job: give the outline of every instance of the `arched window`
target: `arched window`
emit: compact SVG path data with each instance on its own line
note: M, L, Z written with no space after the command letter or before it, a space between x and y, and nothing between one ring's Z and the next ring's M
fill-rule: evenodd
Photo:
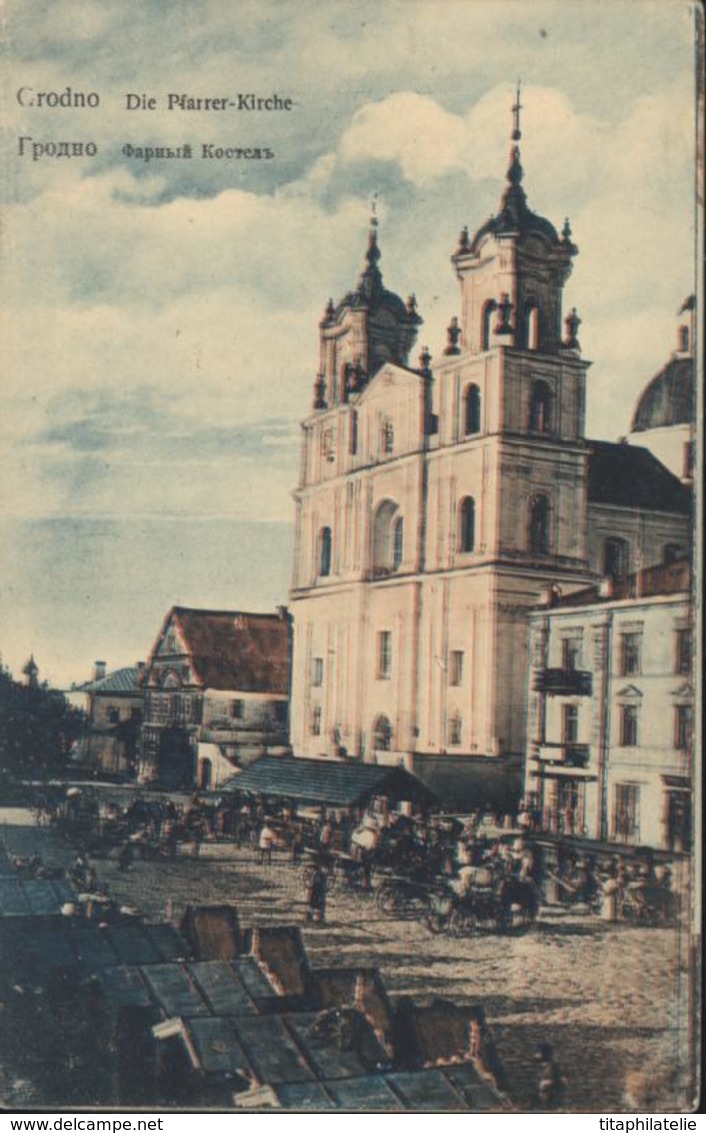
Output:
M321 735L321 728L322 710L320 705L317 704L312 707L310 721L310 733L315 736Z
M618 537L610 537L605 540L604 551L603 572L605 576L615 579L623 578L628 574L629 556L629 548L626 540Z
M404 522L403 517L399 516L394 521L392 525L392 567L393 571L399 570L403 559L404 543Z
M388 718L384 715L380 715L376 719L373 726L373 746L375 750L384 751L390 751L392 748L392 727Z
M392 454L394 449L394 428L390 418L384 418L382 423L381 440L382 452L385 454Z
M462 719L458 711L454 710L449 719L448 724L448 741L449 745L459 745L462 740Z
M358 414L354 409L350 416L349 450L351 455L356 455L358 448Z
M488 300L483 307L482 314L481 337L481 350L487 350L490 348L491 334L491 322L493 314L497 307L495 300Z
M372 567L374 576L383 576L398 568L399 564L395 564L395 557L397 542L399 540L401 552L403 537L403 526L397 531L397 523L402 523L402 518L399 514L398 505L392 500L385 500L378 506L373 519L372 542Z
M529 426L530 431L541 433L548 433L552 427L551 413L552 405L552 395L551 390L547 383L541 380L537 380L533 384L530 403Z
M535 304L529 303L525 309L525 343L528 350L535 351L539 349L539 310Z
M477 385L473 384L466 389L464 404L464 430L466 436L478 434L481 430L481 401L480 390Z
M318 544L318 574L323 577L330 575L332 558L332 535L330 527L322 527L319 533Z
M544 495L539 495L531 503L530 516L529 543L531 552L538 554L549 554L549 533L550 507L548 498Z
M461 503L459 517L459 537L460 549L462 553L468 553L473 551L475 547L475 500L471 497L465 497Z

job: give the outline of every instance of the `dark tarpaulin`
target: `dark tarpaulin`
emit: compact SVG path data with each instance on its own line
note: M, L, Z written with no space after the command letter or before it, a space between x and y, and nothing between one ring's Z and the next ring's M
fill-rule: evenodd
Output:
M435 801L435 794L418 779L402 768L371 764L288 757L265 756L226 783L221 791L231 790L292 799L304 803L351 807L364 804L372 797L382 795L396 801L402 800L428 804Z
M162 961L170 961L185 960L188 950L185 942L175 928L170 924L143 924L141 927L150 944Z
M157 964L142 969L142 975L166 1017L208 1015L209 1009L184 970L178 964Z
M404 1104L390 1088L383 1077L372 1076L336 1081L330 1085L329 1090L339 1108L347 1110L362 1111L400 1111L405 1108Z
M132 965L155 964L160 962L162 958L141 925L121 925L108 928L106 932L107 937L122 963Z
M130 1007L147 1008L152 1005L152 1000L138 968L123 965L104 969L98 977L98 982L108 1000L116 1006L121 1007Z
M201 1067L206 1073L221 1074L237 1073L245 1076L248 1072L252 1074L252 1068L229 1020L221 1017L201 1017L188 1019L188 1027Z
M193 962L187 965L188 972L195 981L213 1013L219 1015L257 1014L257 1010L243 982L231 965L224 961L216 960Z
M239 1040L260 1081L275 1086L283 1082L305 1081L315 1077L306 1065L303 1057L278 1016L242 1016L231 1020Z
M242 981L249 994L256 1000L278 997L278 993L274 990L253 957L242 957L232 962L233 967Z
M465 1111L468 1107L461 1096L455 1089L440 1070L432 1070L401 1072L386 1076L388 1081L402 1098L407 1108L411 1110L442 1111Z
M349 1012L350 1017L355 1023L355 1041L338 1042L335 1035L314 1027L320 1012L289 1015L285 1017L286 1025L295 1034L298 1044L305 1053L308 1061L314 1068L318 1076L324 1080L364 1076L377 1066L382 1067L389 1063L388 1057L376 1038L371 1026L359 1012Z
M334 1103L330 1101L325 1090L318 1082L311 1082L282 1084L277 1087L276 1094L282 1108L286 1109L312 1111L320 1111L331 1110L335 1108Z
M479 1078L477 1071L471 1062L458 1065L444 1067L444 1074L462 1095L471 1109L477 1111L488 1111L495 1112L502 1108L498 1096L490 1086Z
M0 881L0 917L29 917L32 912L29 902L25 896L22 883L14 877L8 878L3 877Z

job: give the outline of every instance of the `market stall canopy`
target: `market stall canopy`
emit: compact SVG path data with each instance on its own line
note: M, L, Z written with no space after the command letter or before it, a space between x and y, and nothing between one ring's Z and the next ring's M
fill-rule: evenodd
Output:
M278 797L314 804L325 804L347 808L365 804L371 797L383 795L391 799L429 804L436 801L436 796L417 778L402 768L371 764L337 762L317 759L287 758L265 756L243 772L229 780L220 790L231 790Z

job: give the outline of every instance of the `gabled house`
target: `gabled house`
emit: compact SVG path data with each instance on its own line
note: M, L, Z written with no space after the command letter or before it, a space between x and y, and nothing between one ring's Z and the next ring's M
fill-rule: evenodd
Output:
M155 780L168 787L214 788L232 775L234 767L252 762L263 754L281 754L288 748L291 621L285 607L273 614L197 609L175 606L168 612L149 657L142 680L145 703L140 755L140 779L146 782Z

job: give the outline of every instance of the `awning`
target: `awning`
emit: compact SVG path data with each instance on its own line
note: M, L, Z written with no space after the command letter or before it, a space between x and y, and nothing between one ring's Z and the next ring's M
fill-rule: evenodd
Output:
M661 778L664 785L668 790L686 792L691 793L692 787L690 777L662 774Z
M586 782L591 781L597 781L597 775L588 770L574 767L565 767L558 766L554 767L544 767L530 772L530 775L537 778L550 779L574 779Z
M349 807L365 804L371 797L383 795L391 799L427 803L435 801L436 796L419 779L402 768L354 762L340 762L332 760L265 756L222 786L221 791L233 790L294 800L298 802Z

